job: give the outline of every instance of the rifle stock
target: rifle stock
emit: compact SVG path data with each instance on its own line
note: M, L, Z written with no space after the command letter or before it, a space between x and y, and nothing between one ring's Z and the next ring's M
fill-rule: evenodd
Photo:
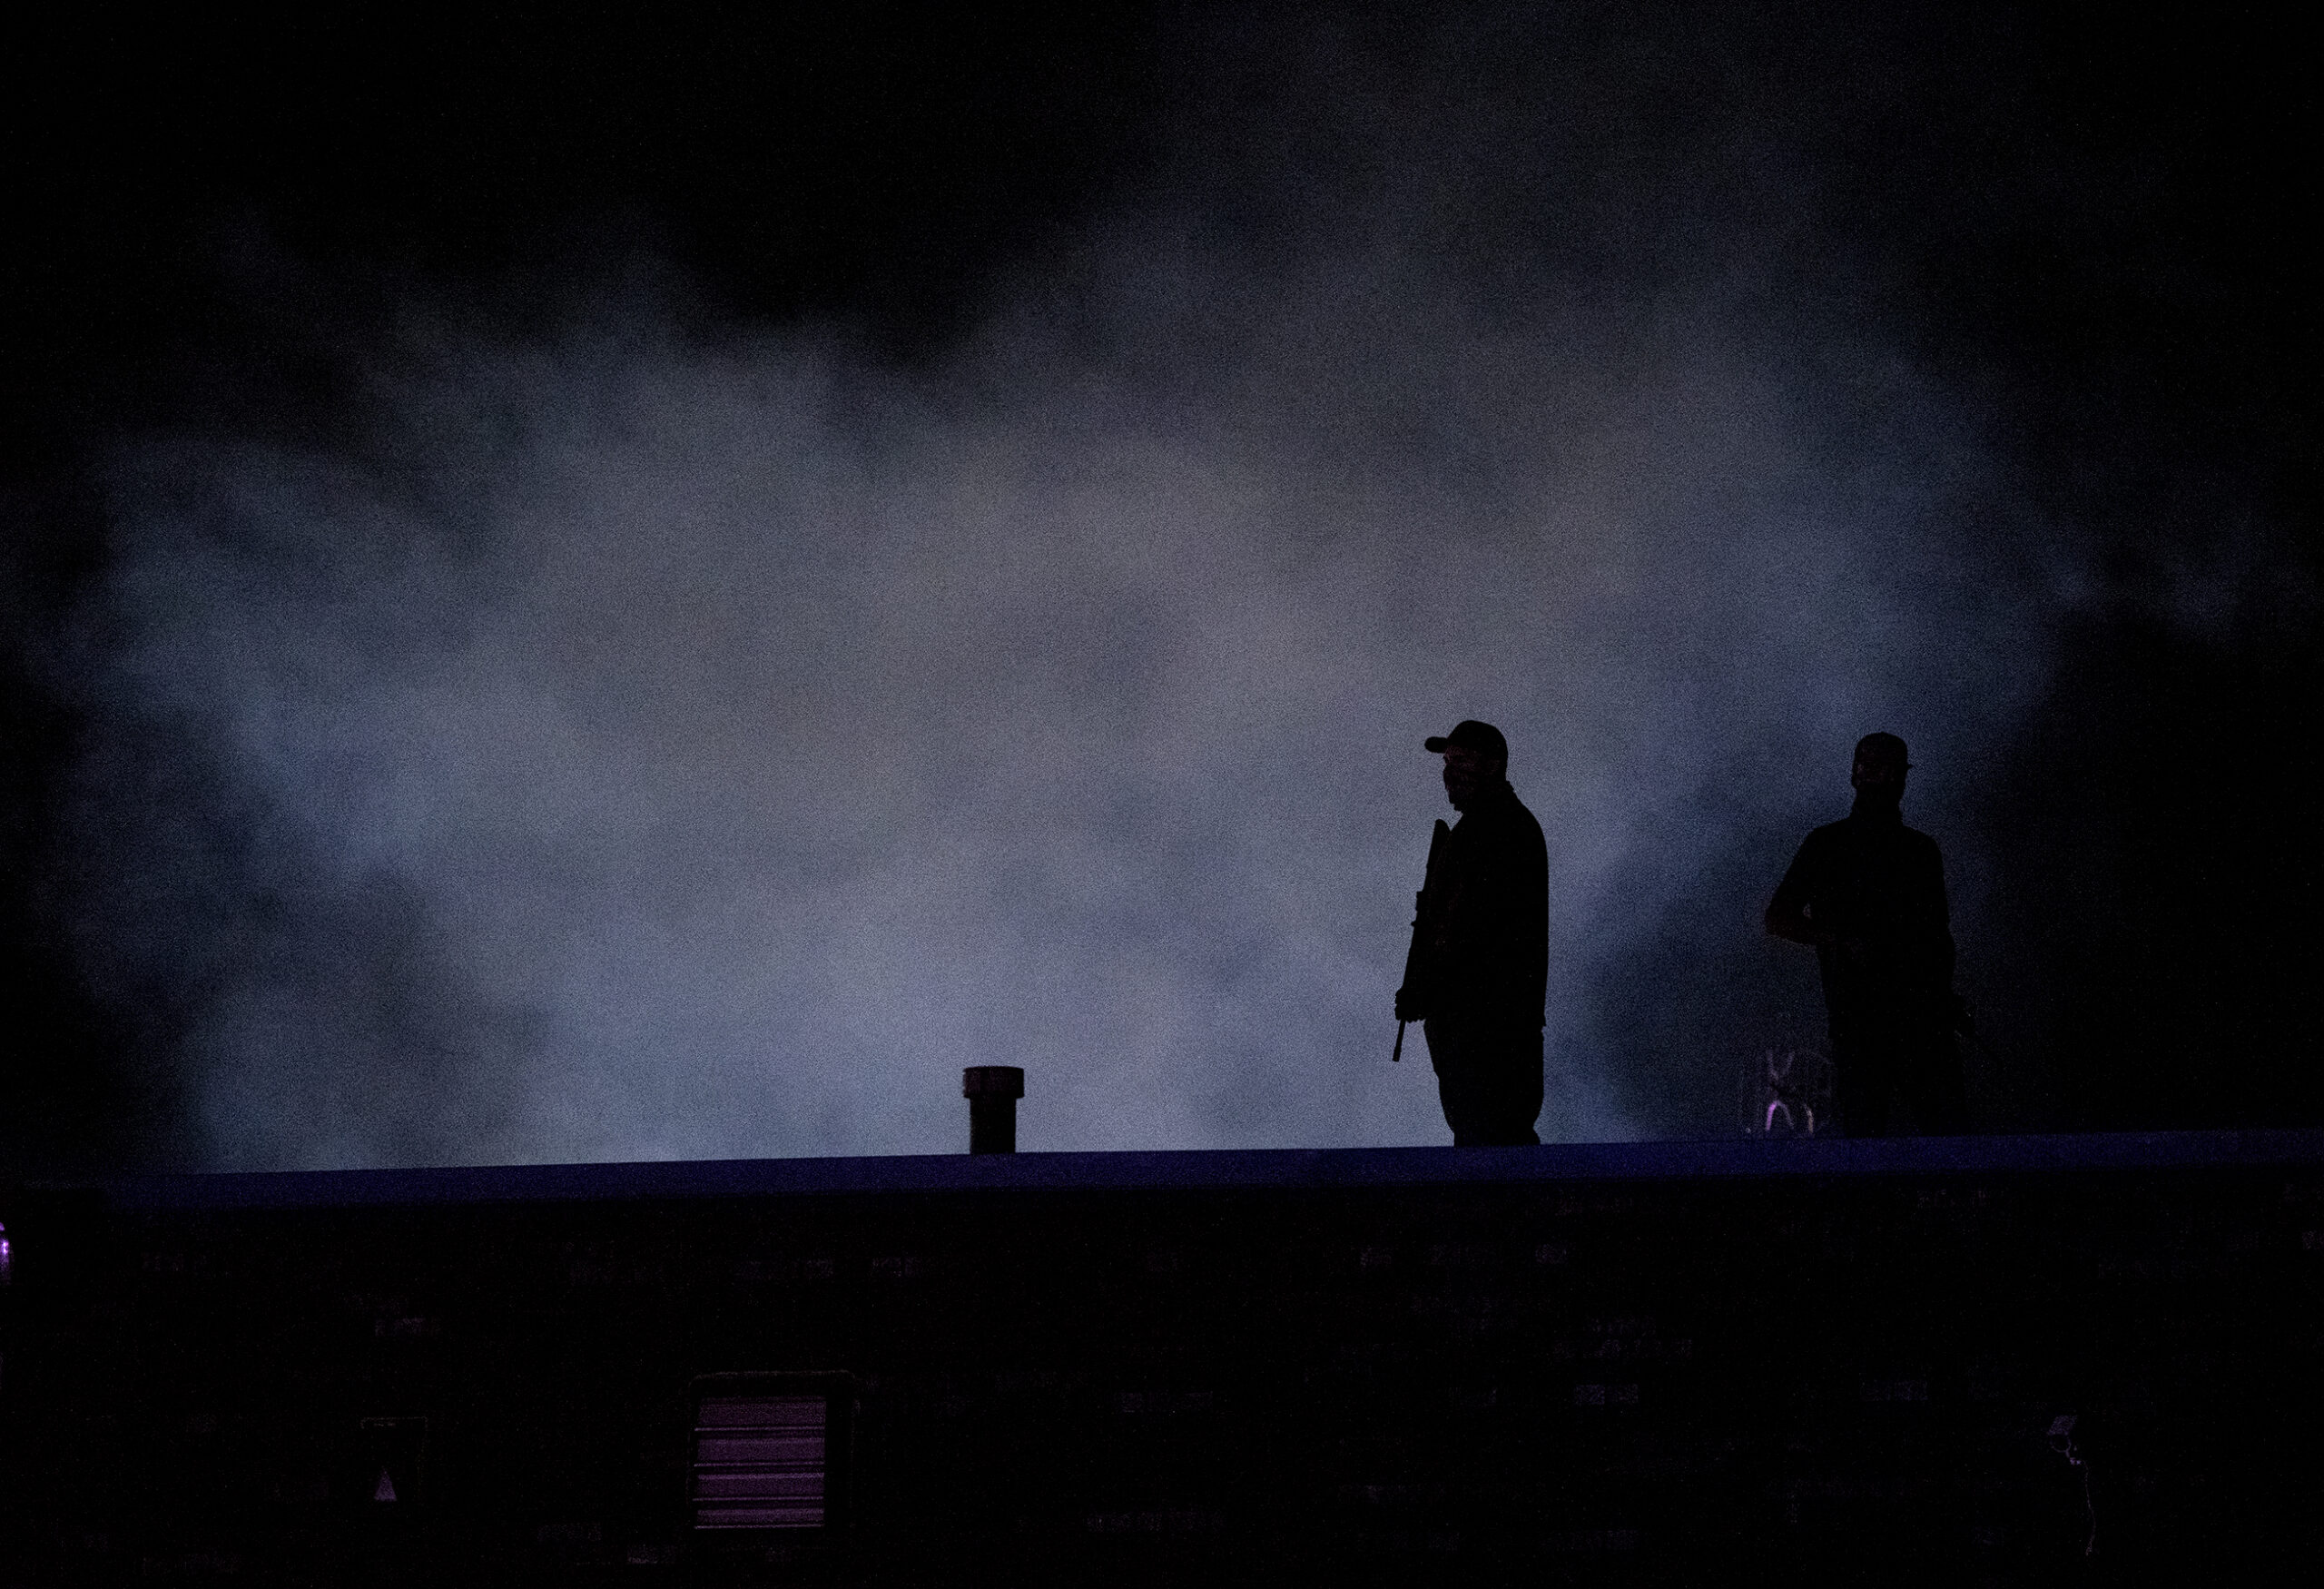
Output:
M1429 919L1431 893L1439 860L1451 832L1445 822L1438 818L1433 826L1423 888L1415 895L1415 913L1403 983L1403 1002L1408 1008L1416 1002L1425 1012L1428 990L1420 985L1424 973L1424 949L1426 926ZM1404 1022L1400 1020L1396 1045L1391 1060L1400 1060Z

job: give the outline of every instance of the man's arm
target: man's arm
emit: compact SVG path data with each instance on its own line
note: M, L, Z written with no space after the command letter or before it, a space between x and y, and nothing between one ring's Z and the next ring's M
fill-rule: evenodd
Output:
M1422 890L1415 896L1415 910L1403 980L1394 997L1394 1014L1400 1024L1426 1019L1431 1012L1427 974L1429 955L1426 939L1431 928L1433 893L1438 883L1438 868L1451 839L1448 825L1440 819L1434 823Z
M1931 840L1927 851L1927 873L1925 883L1932 923L1931 944L1932 975L1938 991L1950 994L1955 968L1956 949L1949 927L1949 901L1945 883L1940 848Z
M1459 996L1469 1012L1539 1029L1542 1019L1548 954L1546 844L1536 820L1513 801L1508 809L1484 814L1482 819L1464 818L1457 919L1446 923L1457 966Z
M1833 935L1819 927L1814 920L1812 877L1815 868L1812 854L1814 840L1812 834L1802 845L1767 908L1763 919L1766 931L1772 935L1811 947L1822 947Z

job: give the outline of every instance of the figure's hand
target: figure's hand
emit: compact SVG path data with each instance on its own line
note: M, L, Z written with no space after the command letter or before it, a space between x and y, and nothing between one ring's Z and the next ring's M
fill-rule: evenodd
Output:
M1764 915L1765 929L1771 935L1794 943L1817 948L1830 935L1819 929L1804 909L1771 903Z
M1394 1001L1396 1019L1401 1022L1410 1022L1424 1019L1417 1000L1404 989L1401 988L1396 992Z

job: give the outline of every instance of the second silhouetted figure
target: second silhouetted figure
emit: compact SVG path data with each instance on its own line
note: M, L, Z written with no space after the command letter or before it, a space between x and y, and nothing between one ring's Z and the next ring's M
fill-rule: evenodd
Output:
M1498 728L1468 719L1444 736L1426 739L1425 749L1443 755L1444 789L1462 818L1433 845L1403 985L1395 997L1398 1021L1421 1021L1439 1084L1441 1102L1457 1147L1537 1144L1535 1126L1543 1100L1543 1034L1547 971L1546 845L1541 829L1506 780L1507 745Z
M1917 1131L1948 1134L1964 1129L1962 1071L1952 1036L1959 1008L1951 990L1955 958L1939 849L1933 838L1904 825L1900 806L1909 765L1904 740L1886 733L1866 735L1856 747L1851 783L1857 794L1851 816L1809 834L1766 910L1768 933L1817 949L1829 1022L1835 1085L1842 1128L1850 1137L1887 1134L1898 1102Z

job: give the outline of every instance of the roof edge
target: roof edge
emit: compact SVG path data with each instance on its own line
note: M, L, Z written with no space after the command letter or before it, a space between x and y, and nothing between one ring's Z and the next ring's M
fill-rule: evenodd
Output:
M1561 1144L1532 1148L1460 1149L1439 1147L1138 1151L764 1159L143 1175L81 1184L120 1208L220 1209L1026 1190L1168 1190L1825 1177L1935 1176L2277 1167L2324 1167L2324 1130L2280 1130L1794 1140L1713 1140Z

